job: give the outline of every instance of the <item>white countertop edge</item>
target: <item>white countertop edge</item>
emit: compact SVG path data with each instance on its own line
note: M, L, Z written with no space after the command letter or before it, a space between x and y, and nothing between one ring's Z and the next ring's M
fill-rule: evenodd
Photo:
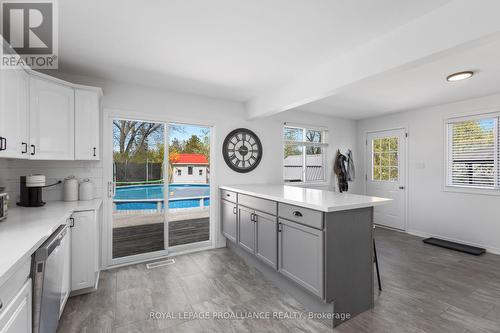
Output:
M347 210L370 207L386 204L388 202L393 200L391 199L381 198L377 201L373 201L368 203L340 204L335 205L337 206L327 206L311 204L306 202L292 200L263 193L246 190L236 187L238 186L224 185L220 185L219 188L225 190L231 191L256 197L288 204L302 207L320 211L325 212L331 212ZM323 191L325 190L314 189L313 190Z
M98 210L102 206L103 200L101 199L95 199L88 201L75 201L75 206L67 210L64 214L59 217L56 217L53 225L49 228L45 234L41 235L40 239L32 245L30 249L20 257L8 268L6 270L0 271L0 286L4 284L27 260L29 260L32 255L57 229L61 225L66 223L66 221L74 212ZM12 211L18 212L19 211L27 208L19 207L14 207L7 212L12 215ZM32 207L27 209L33 209ZM50 204L51 202L46 203Z

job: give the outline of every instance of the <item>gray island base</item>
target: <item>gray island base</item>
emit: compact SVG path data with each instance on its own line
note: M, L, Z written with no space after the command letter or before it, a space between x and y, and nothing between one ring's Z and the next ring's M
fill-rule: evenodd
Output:
M307 310L306 316L311 316L330 327L334 327L374 306L373 266L373 206L390 201L386 199L307 189L299 189L304 192L299 196L296 187L289 190L290 186L276 185L266 192L267 198L263 198L263 186L239 185L237 186L221 186L221 226L223 235L227 238L227 247L236 253L249 265L258 269L279 288L297 299ZM312 207L317 204L317 209L305 208ZM348 202L354 202L352 209ZM326 199L318 203L318 198ZM272 198L268 193L275 193Z

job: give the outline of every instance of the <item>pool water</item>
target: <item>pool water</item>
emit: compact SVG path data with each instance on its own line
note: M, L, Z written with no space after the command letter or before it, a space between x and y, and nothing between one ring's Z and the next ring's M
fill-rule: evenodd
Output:
M163 195L164 185L133 185L131 186L122 186L116 188L114 199L121 201L115 202L117 210L154 210L158 208L156 201L149 202L135 201L133 200L163 199ZM187 208L200 207L200 199L203 199L203 205L206 207L210 205L210 188L208 184L170 184L168 187L169 209L180 208ZM163 202L161 208L165 208Z

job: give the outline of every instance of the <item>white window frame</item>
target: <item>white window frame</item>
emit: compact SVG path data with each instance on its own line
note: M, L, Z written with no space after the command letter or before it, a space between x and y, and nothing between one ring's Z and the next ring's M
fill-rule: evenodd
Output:
M320 126L303 124L285 122L283 125L281 134L283 142L282 147L282 169L283 173L282 178L283 183L290 186L307 184L310 185L324 185L328 183L326 168L327 170L327 162L328 132L328 128ZM302 182L286 182L285 179L284 148L286 144L292 144L304 147L302 151ZM318 146L322 148L322 166L323 176L321 180L308 181L306 178L306 146ZM284 128L294 128L302 130L303 141L286 140L283 138ZM307 142L305 141L307 129L321 132L321 138L322 142L317 143Z
M493 195L500 196L500 149L499 145L500 139L498 136L500 132L498 129L500 126L500 112L491 112L489 113L482 113L449 118L444 120L445 146L444 171L444 178L443 191L448 192L454 192L472 194ZM494 164L494 169L496 173L495 186L491 188L476 186L478 187L457 185L451 183L451 178L452 178L450 165L452 158L452 148L451 150L452 134L451 125L455 123L478 120L489 118L496 118L495 126L497 127L497 131L495 131L494 144L495 157Z

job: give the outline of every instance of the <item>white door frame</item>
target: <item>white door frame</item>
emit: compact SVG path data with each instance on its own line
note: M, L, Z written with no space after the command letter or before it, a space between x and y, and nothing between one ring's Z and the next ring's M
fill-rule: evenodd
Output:
M211 184L216 184L215 173L211 172L210 177L210 186L209 231L209 240L205 241L172 247L168 248L168 231L167 208L165 211L165 238L166 250L158 251L113 259L112 256L112 234L113 230L112 209L112 201L108 196L108 181L113 180L113 170L112 163L113 159L112 124L112 119L127 119L148 122L156 122L165 124L166 141L170 140L169 139L167 126L171 123L197 125L205 127L210 127L210 156L215 156L215 124L194 122L189 120L175 120L153 114L148 114L130 110L122 110L106 108L103 111L101 120L103 136L101 151L102 151L103 180L102 184L103 192L103 218L101 238L101 265L103 269L133 264L156 259L168 256L181 254L196 251L203 249L213 248L217 242L217 235L215 223L216 219L216 211L213 207L213 203L217 201L216 192L216 188ZM210 162L210 167L213 171L215 165L213 157ZM165 147L165 156L168 156L168 143ZM168 158L165 166L168 171Z
M409 216L409 150L409 133L408 126L406 125L404 126L394 127L382 129L373 130L365 131L364 134L365 143L364 156L364 166L365 170L364 187L364 194L367 195L367 189L368 173L371 169L371 160L367 158L368 154L368 135L377 133L382 132L396 130L404 130L406 134L405 139L404 146L406 151L404 160L405 164L405 169L404 167L405 174L404 178L405 194L405 203L404 226L404 230L394 229L394 230L407 232L409 228L408 226ZM385 227L391 229L393 228Z

